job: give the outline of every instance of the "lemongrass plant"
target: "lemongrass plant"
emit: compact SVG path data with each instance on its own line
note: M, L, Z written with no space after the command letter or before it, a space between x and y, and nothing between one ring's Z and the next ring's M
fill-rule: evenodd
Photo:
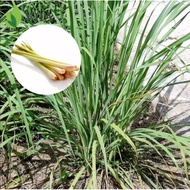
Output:
M168 64L186 50L189 45L184 45L190 38L190 32L168 45L164 45L165 41L187 16L186 12L190 3L173 1L167 3L152 25L150 24L155 8L147 18L146 14L152 4L151 1L68 1L64 2L49 2L48 10L52 17L46 20L61 26L73 35L81 49L82 59L81 71L75 82L66 90L60 93L43 98L36 95L27 94L29 97L21 101L19 94L25 95L16 88L16 95L8 96L8 101L2 106L0 120L6 121L6 128L1 127L3 131L1 147L26 134L26 139L32 144L32 136L40 135L40 140L34 143L38 145L44 140L52 140L57 144L51 149L64 149L66 161L62 163L57 161L70 176L71 181L67 182L71 188L78 188L85 177L86 181L83 188L101 188L100 181L107 181L107 185L113 177L118 188L176 188L187 187L190 183L186 180L176 181L175 174L169 167L173 166L180 172L183 179L189 179L189 173L190 139L182 136L176 135L168 123L150 124L134 128L133 124L146 109L149 104L159 93L165 87L175 83L164 83L173 74L177 74L176 70L167 71ZM124 26L124 37L117 57L114 51L119 31ZM29 107L32 102L36 99L35 104L41 103L41 107L52 109L51 114L43 116L43 111ZM12 116L18 112L12 102L16 104L22 116L13 125ZM10 68L2 61L3 69L10 78L12 84L16 84L10 74ZM27 6L32 14L31 6L38 3L34 2L19 8L27 13ZM157 66L150 79L146 80L147 75L152 66ZM16 133L15 137L11 137L10 126L14 126ZM10 107L9 117L5 114L6 107ZM52 173L50 183L50 188L54 188L53 184ZM19 131L19 125L27 132ZM8 92L5 88L1 86L2 92ZM34 8L33 12L38 12L38 8ZM46 3L38 2L41 6ZM20 119L24 122L21 126ZM76 172L72 174L72 168ZM37 114L42 115L37 118ZM185 71L181 70L179 74ZM165 30L170 25L169 29Z

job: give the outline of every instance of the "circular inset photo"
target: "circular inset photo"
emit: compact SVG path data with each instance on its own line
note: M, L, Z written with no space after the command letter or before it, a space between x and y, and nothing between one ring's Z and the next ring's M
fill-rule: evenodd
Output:
M31 92L43 95L48 95L57 93L62 91L72 84L72 83L76 78L78 74L80 68L81 60L81 56L80 51L78 45L73 37L67 32L63 29L57 26L53 25L46 24L33 27L23 33L16 41L13 48L11 55L11 64L13 72L16 78L21 85Z

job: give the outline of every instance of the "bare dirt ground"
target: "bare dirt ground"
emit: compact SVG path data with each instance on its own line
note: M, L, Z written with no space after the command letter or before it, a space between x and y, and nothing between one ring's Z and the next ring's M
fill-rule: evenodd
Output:
M57 168L57 160L62 157L61 152L59 152L60 155L55 154L55 152L49 150L46 152L38 154L40 155L30 157L26 159L21 158L13 153L11 159L11 163L8 158L5 157L4 151L1 152L0 157L0 188L3 189L47 189L51 188L58 189L68 189L73 181L73 176L78 168L72 167L71 165L68 176L62 180L60 178L60 168ZM98 184L98 189L115 189L119 187L115 181L111 177L105 180L102 172L97 178ZM88 181L88 176L85 176L81 179L80 179L76 187L78 189L84 189ZM17 149L22 149L24 148L18 145ZM51 184L51 176L53 180Z

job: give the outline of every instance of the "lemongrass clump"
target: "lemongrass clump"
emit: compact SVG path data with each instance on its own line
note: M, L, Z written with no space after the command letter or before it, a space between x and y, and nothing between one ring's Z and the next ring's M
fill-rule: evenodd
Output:
M63 80L70 77L71 78L75 78L76 76L76 75L75 71L79 71L79 67L75 65L72 65L65 63L46 58L38 54L32 49L30 45L24 42L22 42L21 45L15 45L16 49L15 47L12 51L13 55L14 54L20 55L25 57L33 61L49 78L55 80Z

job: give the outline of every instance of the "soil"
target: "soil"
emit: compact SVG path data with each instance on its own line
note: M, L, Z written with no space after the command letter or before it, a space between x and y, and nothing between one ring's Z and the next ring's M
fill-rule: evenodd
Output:
M5 149L0 154L0 189L16 189L14 188L21 189L49 189L50 187L54 189L68 189L73 181L73 177L76 172L77 168L71 166L65 175L66 175L66 179L60 180L60 168L56 167L57 165L57 160L63 156L61 151L57 154L51 150L47 150L47 152L41 153L35 156L29 157L25 159L12 152L11 161L6 157ZM98 189L115 189L119 187L115 181L110 176L106 179L102 172L97 178L97 185ZM87 183L89 179L88 176L85 176L80 179L75 188L80 189L85 188ZM21 146L17 146L17 151L21 152L26 149ZM54 177L51 185L50 178L51 174Z

